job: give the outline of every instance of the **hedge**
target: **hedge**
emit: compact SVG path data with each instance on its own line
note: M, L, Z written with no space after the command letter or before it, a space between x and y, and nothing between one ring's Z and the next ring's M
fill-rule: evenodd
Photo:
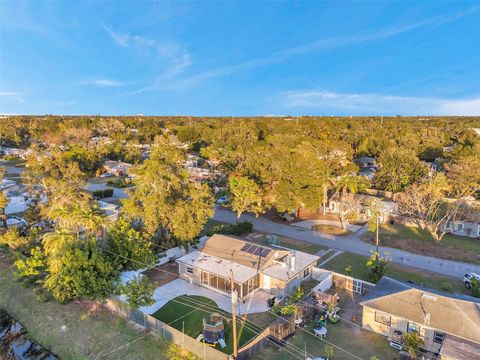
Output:
M110 188L108 188L106 189L101 190L103 189L96 190L93 192L93 196L95 197L102 198L108 197L112 197L113 195L114 190Z
M252 232L253 228L252 223L248 222L238 222L234 224L226 224L216 225L209 230L206 235L211 236L214 234L235 235L240 236L245 235Z

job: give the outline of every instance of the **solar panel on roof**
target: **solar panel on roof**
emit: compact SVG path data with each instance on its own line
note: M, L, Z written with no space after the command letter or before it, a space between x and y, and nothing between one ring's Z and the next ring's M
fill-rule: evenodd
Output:
M256 248L253 253L255 255L259 255L263 252L263 248L259 247L256 247Z
M245 250L251 246L252 245L248 244L245 244L241 249L241 251L247 251Z
M268 254L272 251L270 250L272 249L264 248L262 252L260 254L261 257L265 257L269 255Z

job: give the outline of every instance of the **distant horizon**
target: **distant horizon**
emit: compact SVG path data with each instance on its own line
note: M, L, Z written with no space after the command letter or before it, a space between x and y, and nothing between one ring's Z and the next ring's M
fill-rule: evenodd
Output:
M197 114L207 116L284 113L293 115L310 114L314 116L373 116L370 114L413 116L480 116L480 25L480 4L466 1L418 2L409 1L359 2L157 2L146 1L126 2L98 2L5 1L0 3L0 54L0 114L104 114L110 116L129 114Z

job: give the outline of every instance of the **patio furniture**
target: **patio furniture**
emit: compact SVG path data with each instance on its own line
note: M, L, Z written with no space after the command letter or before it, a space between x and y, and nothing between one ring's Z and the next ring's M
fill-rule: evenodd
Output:
M320 337L322 340L327 333L327 329L326 327L322 327L320 328L315 328L314 331L314 335Z

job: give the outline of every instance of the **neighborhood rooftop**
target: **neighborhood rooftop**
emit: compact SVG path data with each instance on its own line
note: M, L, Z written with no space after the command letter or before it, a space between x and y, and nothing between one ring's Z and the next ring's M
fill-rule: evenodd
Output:
M419 324L427 325L453 335L476 342L480 342L480 299L464 296L454 295L428 289L424 289L387 277L383 277L376 285L361 304L376 310L403 318Z

